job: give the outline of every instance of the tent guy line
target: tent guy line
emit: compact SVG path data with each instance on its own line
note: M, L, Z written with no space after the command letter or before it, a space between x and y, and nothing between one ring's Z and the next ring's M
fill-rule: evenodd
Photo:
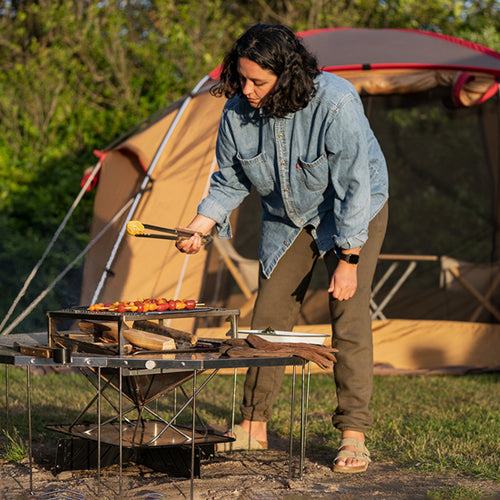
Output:
M67 223L76 208L99 171L103 162L100 160L93 168L91 173L85 182L66 215L50 241L43 254L31 272L0 325L0 329L1 335L8 333L12 329L6 330L4 333L2 330L12 314L19 302L26 292L30 284L53 247ZM61 278L73 267L73 262L71 267L67 268ZM46 291L49 292L52 286ZM14 326L15 326L20 322L18 321ZM80 256L76 259L79 260ZM33 307L37 305L36 303Z
M123 214L127 208L131 205L132 200L128 200L130 201L122 207L100 232L77 256L74 260L69 263L66 267L49 285L44 291L40 293L38 297L27 307L24 310L5 330L1 332L1 335L8 335L23 319L29 315L32 311L45 297L53 288L75 265L80 259L84 257L87 253L101 238Z

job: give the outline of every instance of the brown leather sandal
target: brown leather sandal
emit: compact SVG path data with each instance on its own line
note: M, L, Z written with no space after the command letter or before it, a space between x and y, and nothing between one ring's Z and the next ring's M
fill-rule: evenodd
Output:
M357 440L352 438L344 438L341 442L337 455L333 462L333 471L343 473L358 473L366 471L371 460L370 457L370 453L363 442ZM345 459L347 458L353 458L365 462L365 464L356 466L342 465L337 465L337 461L340 459ZM347 446L353 446L357 451L351 451L343 449Z

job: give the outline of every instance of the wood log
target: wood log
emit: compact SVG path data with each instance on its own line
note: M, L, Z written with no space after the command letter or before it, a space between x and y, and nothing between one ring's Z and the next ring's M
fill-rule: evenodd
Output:
M123 331L123 338L129 343L137 347L150 350L170 350L176 348L174 339L153 333L147 332L133 328L125 328ZM82 332L95 335L104 335L118 342L119 338L118 325L113 322L79 321L79 327Z
M162 325L153 321L147 320L135 320L132 327L142 330L173 338L177 341L184 341L188 342L193 345L197 344L198 339L196 335L186 331L176 329Z

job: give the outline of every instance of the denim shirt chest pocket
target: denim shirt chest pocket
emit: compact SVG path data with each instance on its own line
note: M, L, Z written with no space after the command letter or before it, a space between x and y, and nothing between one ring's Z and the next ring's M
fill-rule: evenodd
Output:
M274 179L272 175L272 171L267 161L265 153L261 153L251 158L242 158L238 152L237 157L245 173L245 174L261 196L267 196L273 191L274 183Z
M298 158L297 167L297 172L301 183L308 191L318 191L323 190L327 187L329 180L329 167L326 153L323 154L311 162L304 161L301 157Z

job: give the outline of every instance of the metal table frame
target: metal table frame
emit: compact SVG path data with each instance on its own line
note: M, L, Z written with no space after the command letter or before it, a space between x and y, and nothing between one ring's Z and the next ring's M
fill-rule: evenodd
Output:
M301 365L302 371L300 437L300 453L299 478L303 479L307 410L307 402L309 390L309 371L306 381L306 361L297 357L283 358L268 357L264 358L222 358L202 359L192 355L178 354L176 359L162 359L158 357L140 358L117 356L101 356L78 354L74 354L70 363L64 366L93 368L97 370L98 378L98 465L97 469L98 483L98 496L100 492L100 434L101 430L100 413L101 393L100 372L103 367L118 368L120 385L119 390L120 454L119 475L120 495L122 491L123 448L121 440L122 436L122 384L123 376L141 373L151 373L151 369L164 372L173 371L193 371L193 380L191 401L192 415L192 438L195 434L196 416L196 396L202 388L198 387L197 375L198 371L214 370L216 374L221 369L231 368L235 370L234 384L236 384L236 369L257 366L293 366L293 379L291 403L289 474L292 478L293 438L294 408L296 367ZM40 358L21 354L4 347L0 351L0 363L7 365L26 367L27 371L28 415L30 486L30 493L33 494L32 462L31 398L30 368L36 366L60 366L51 359ZM191 476L190 491L192 500L194 493L194 478L195 440L191 438ZM233 415L232 428L234 424L235 389L233 387L233 399L232 403ZM8 335L12 338L17 335Z

